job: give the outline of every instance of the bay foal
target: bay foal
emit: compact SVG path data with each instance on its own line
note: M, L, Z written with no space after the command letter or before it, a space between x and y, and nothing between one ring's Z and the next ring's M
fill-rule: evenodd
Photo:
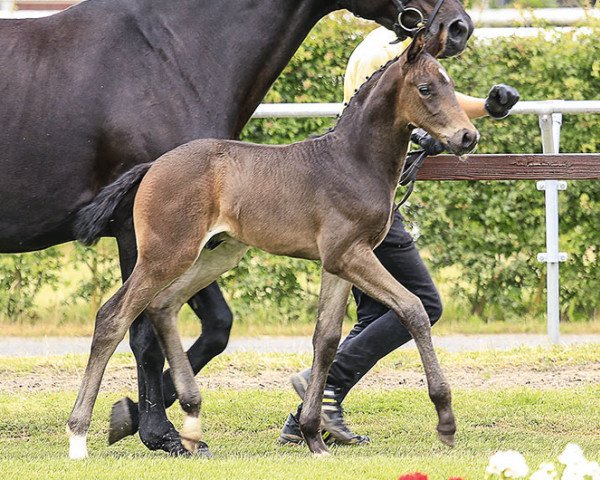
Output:
M188 143L164 155L153 164L139 165L108 187L80 215L79 238L88 243L98 237L123 196L141 181L133 207L139 259L131 276L98 313L89 361L76 403L68 422L71 458L87 457L86 437L93 409L106 364L133 321L146 308L170 366L179 401L186 415L181 435L185 448L194 453L200 441L200 394L189 362L183 350L176 324L177 313L189 297L235 266L251 245L271 253L322 261L322 279L318 319L313 339L314 355L312 371L300 422L308 446L315 455L328 453L320 434L320 412L325 379L340 339L343 314L352 284L395 311L415 340L423 362L430 397L438 412L438 432L442 442L453 444L455 427L450 391L432 346L429 321L420 300L396 281L377 260L373 251L389 229L394 197L413 127L421 127L442 141L453 152L460 155L473 149L479 136L456 100L452 81L434 57L444 49L445 37L442 33L426 45L423 34L419 34L403 56L381 69L358 91L331 132L317 138L285 146L267 146L223 140L200 140Z

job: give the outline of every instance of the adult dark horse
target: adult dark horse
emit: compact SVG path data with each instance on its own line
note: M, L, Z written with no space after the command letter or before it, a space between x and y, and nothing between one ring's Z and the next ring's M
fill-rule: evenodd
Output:
M0 253L10 253L37 250L74 239L72 224L76 211L91 201L101 188L134 165L150 161L181 144L202 137L236 138L267 90L319 18L341 7L403 33L397 23L399 0L241 0L222 2L207 0L88 0L59 14L36 20L4 20L0 22L0 153ZM171 378L166 375L164 396L162 375L164 359L149 323L141 318L131 328L131 345L138 365L139 413L132 410L129 424L113 438L139 430L142 441L151 449L162 449L172 454L185 453L178 434L166 416L165 407L175 400ZM227 346L232 317L217 286L213 284L190 299L189 303L202 320L203 332L189 353L196 372ZM433 34L442 23L450 30L444 54L450 56L463 50L474 26L458 0L445 0L430 27ZM128 278L137 258L131 218L131 198L124 201L106 234L117 238L123 275ZM434 0L408 0L428 17L434 8Z

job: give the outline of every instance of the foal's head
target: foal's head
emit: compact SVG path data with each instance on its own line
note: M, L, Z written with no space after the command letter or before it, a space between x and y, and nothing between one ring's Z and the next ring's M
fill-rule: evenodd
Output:
M397 115L401 120L423 129L439 140L454 154L460 155L470 152L476 145L479 138L479 134L457 101L454 88L454 83L445 70L435 57L443 51L446 38L445 32L441 30L439 34L428 42L426 42L424 33L418 33L405 53L405 58L402 64L403 76L398 98Z

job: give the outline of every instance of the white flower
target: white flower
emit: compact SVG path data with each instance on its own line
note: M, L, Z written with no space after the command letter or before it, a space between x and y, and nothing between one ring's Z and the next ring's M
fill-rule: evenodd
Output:
M557 478L558 474L553 463L543 463L539 465L538 470L531 475L530 480L553 480Z
M600 480L600 466L598 462L593 461L595 462L588 462L584 469L584 474L592 480Z
M562 454L558 456L558 461L562 464L566 466L582 466L587 464L587 461L585 457L581 448L579 445L573 443L569 443L565 448ZM563 476L564 479L564 473Z
M571 463L566 466L562 474L561 480L585 480L583 468L583 464L580 463L578 464Z
M516 451L502 451L494 454L490 459L489 465L486 469L486 473L490 475L496 475L505 478L523 478L528 474L529 470L523 455Z

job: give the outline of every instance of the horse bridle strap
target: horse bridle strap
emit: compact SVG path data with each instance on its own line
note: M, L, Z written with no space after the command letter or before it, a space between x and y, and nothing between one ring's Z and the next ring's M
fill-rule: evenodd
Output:
M427 34L428 33L444 1L445 0L437 0L430 16L426 19L422 11L413 7L407 7L406 4L411 0L392 0L399 11L397 21L392 27L394 31L398 36L399 41L404 40L406 37L415 35L417 31L424 28ZM413 17L410 23L409 20L411 16Z

